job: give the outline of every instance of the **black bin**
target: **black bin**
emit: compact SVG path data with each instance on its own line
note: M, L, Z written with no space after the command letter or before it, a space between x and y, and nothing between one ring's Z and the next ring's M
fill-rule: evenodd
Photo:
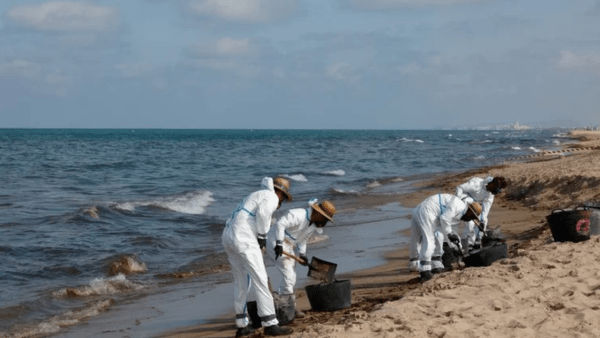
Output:
M350 280L342 280L340 281L335 281L331 283L324 283L306 286L305 289L310 304L313 311L335 311L351 307L351 284Z
M492 245L468 252L470 253L462 258L465 266L472 267L479 267L490 266L494 262L498 260L503 258L507 258L508 254L507 249L507 244L502 242L497 242Z
M590 218L591 212L583 207L577 207L571 210L553 210L546 218L550 227L555 242L579 242L587 240L590 238Z

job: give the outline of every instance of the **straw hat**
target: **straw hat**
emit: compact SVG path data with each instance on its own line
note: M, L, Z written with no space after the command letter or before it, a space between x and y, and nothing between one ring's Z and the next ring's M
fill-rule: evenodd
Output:
M473 220L478 226L480 223L480 222L478 218L481 214L482 210L482 206L477 202L473 202L469 204L468 207L477 217L477 218Z
M279 190L283 192L285 196L288 201L292 201L292 196L289 192L290 184L288 180L284 178L278 177L273 180L273 184L274 188Z
M323 201L323 202L317 204L317 203L312 204L312 208L321 214L325 217L330 221L333 222L332 218L336 212L336 209L332 202L327 201Z

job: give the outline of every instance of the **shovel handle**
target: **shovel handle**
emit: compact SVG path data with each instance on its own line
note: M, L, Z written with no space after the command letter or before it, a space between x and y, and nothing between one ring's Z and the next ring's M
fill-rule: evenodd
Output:
M308 261L307 263L306 261L301 259L295 255L289 253L285 251L283 251L283 254L288 257L293 259L303 265L308 265Z

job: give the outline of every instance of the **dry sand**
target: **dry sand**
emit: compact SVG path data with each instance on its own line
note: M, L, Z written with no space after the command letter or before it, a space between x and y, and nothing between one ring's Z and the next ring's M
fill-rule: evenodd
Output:
M600 147L600 132L574 131L572 135L580 140L577 144L565 145L565 150L583 149L565 152L568 156L552 154L511 161L502 166L490 167L457 174L440 176L420 184L415 192L401 196L398 200L405 206L413 207L425 198L437 192L453 193L456 186L474 176L501 175L508 179L509 187L497 197L489 216L491 229L499 226L509 245L509 258L499 261L488 267L456 270L438 275L426 283L418 283L418 274L407 271L407 249L402 249L388 254L388 264L337 278L351 277L353 304L350 309L332 312L312 312L302 289L298 291L299 307L307 312L306 318L296 320L290 326L295 330L291 337L489 337L600 337L600 272L596 257L600 256L600 237L593 237L590 241L579 243L554 243L545 217L553 210L577 206L587 201L600 198L600 150L581 148ZM235 330L232 319L228 316L211 324L187 328L168 333L163 337L233 337ZM260 328L253 337L264 337Z

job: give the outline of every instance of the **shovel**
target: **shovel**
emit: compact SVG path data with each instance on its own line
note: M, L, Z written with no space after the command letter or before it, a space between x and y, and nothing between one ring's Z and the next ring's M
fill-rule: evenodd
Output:
M324 280L328 283L333 282L337 264L325 261L320 259L316 257L312 257L310 264L306 261L301 259L295 255L289 253L283 250L284 255L298 262L303 265L308 266L309 270L307 276L315 278Z

